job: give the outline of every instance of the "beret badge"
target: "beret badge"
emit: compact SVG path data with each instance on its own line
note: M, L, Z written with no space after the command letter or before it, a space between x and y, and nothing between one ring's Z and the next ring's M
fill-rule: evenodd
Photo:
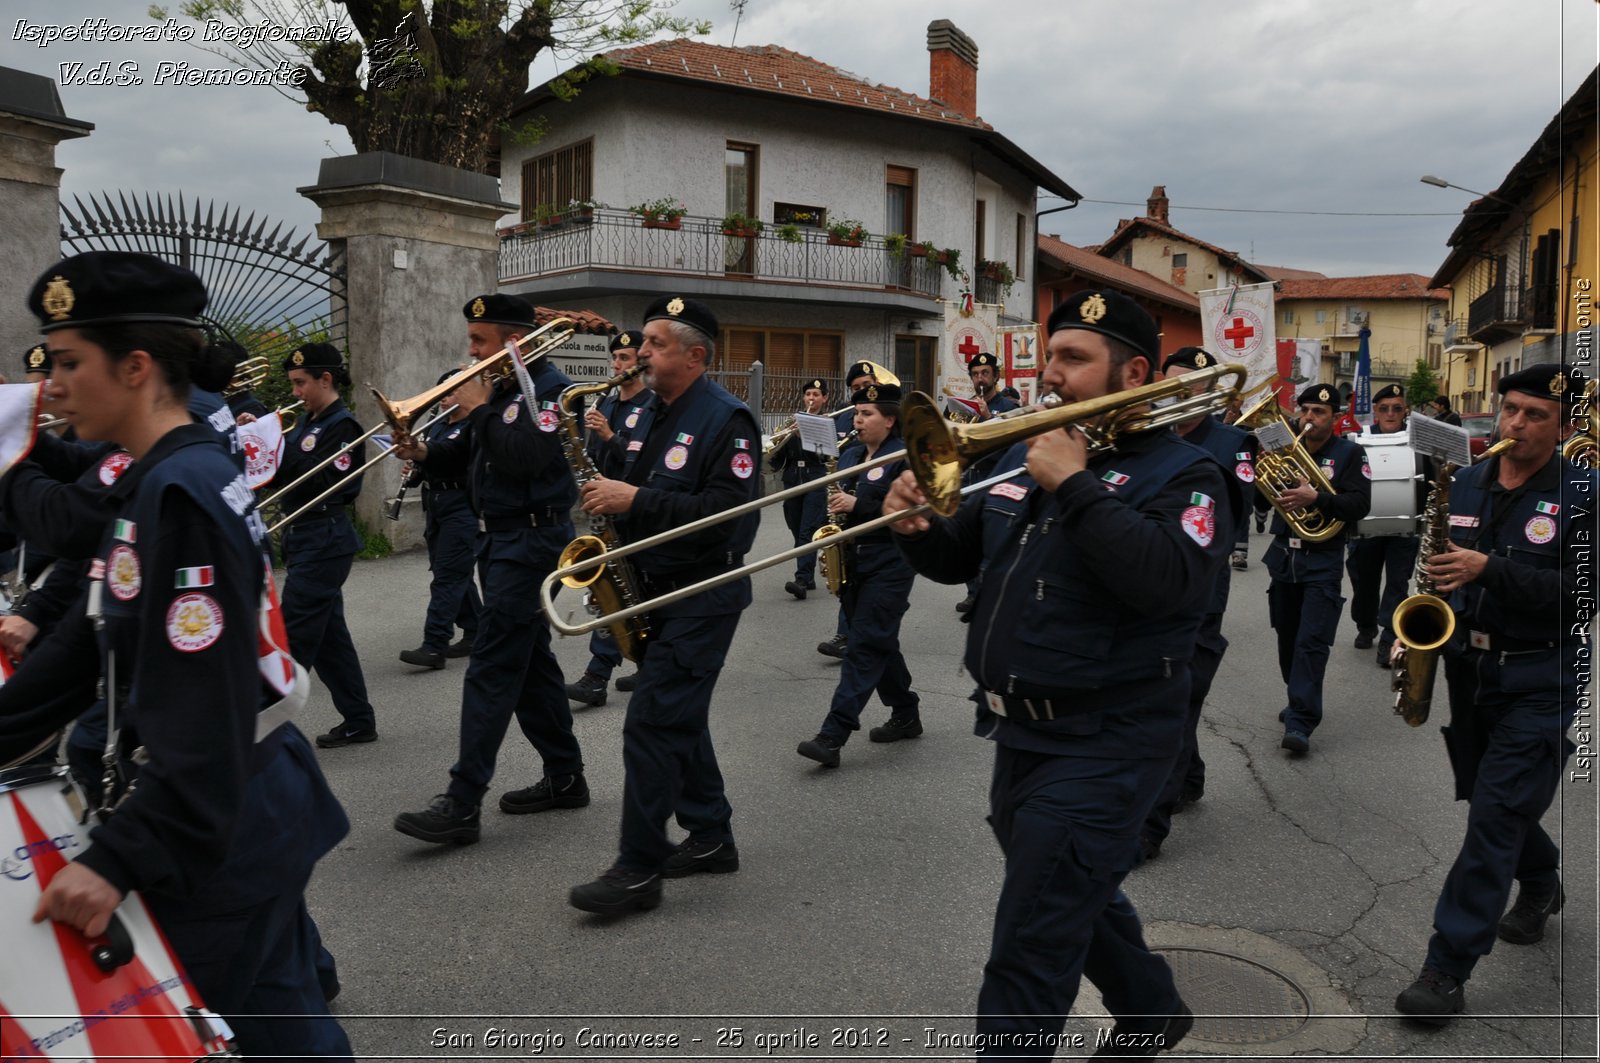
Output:
M1327 387L1324 387L1318 390L1317 396L1320 401L1325 403L1330 401L1332 397L1331 393Z
M1557 372L1548 385L1551 394L1560 397L1567 389L1568 385L1565 377L1563 373Z
M486 312L486 306L483 299L480 297L474 300L470 307L470 310L474 318L482 318Z
M1090 324L1098 323L1106 314L1108 309L1106 302L1097 292L1084 301L1080 308L1080 316L1083 321Z
M58 274L48 282L41 298L41 305L53 321L63 321L68 320L76 299L68 280Z
M869 385L866 389L866 393L868 401L876 401L878 398L878 390L876 385Z
M27 359L27 364L30 369L38 369L43 367L46 361L46 352L43 345L37 345L29 351Z
M297 350L292 354L291 363L296 366L302 366L305 362L305 357L302 351Z
M631 337L628 333L622 333L618 340L618 346L625 348L630 348L634 346Z
M676 297L667 303L666 309L667 313L675 317L682 313L685 308L684 301L680 298Z
M1204 352L1200 352L1195 355L1195 364L1197 368L1205 368L1211 363L1208 357Z

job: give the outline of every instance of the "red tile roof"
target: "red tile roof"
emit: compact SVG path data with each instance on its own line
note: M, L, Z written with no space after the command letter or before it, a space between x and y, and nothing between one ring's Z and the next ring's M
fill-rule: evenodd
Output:
M1221 260L1263 281L1273 279L1259 268L1243 260L1237 253L1220 248L1149 217L1140 217L1129 220L1122 220L1113 235L1101 245L1098 253L1106 257L1111 256L1140 229L1145 229L1157 235L1184 241L1214 254Z
M628 70L687 80L717 83L742 90L763 92L832 105L843 106L985 130L994 128L980 118L966 116L935 101L889 86L877 84L794 51L774 45L726 47L680 38L610 52L604 57Z
M1253 265L1270 279L1275 280L1283 280L1294 279L1298 280L1313 279L1325 279L1327 275L1317 271L1299 269L1288 267L1265 265L1257 263Z
M604 335L612 335L618 331L617 327L606 318L589 311L554 309L542 306L535 306L535 324L542 327L558 317L566 317L574 322L576 332L581 334Z
M1159 301L1198 313L1199 308L1198 297L1142 271L1101 256L1088 249L1074 246L1055 237L1041 234L1038 238L1038 251L1041 257L1062 269L1099 280L1118 290L1138 293Z
M1350 299L1373 300L1422 299L1449 300L1449 290L1444 288L1429 288L1429 279L1426 275L1408 273L1312 279L1286 279L1278 282L1277 301L1297 299L1322 299L1339 300Z

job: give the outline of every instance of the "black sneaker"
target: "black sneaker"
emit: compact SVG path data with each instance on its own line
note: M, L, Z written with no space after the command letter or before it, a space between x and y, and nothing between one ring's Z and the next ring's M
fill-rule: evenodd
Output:
M1194 1024L1194 1017L1187 1005L1180 1000L1177 1013L1168 1017L1149 1017L1137 1019L1118 1019L1110 1031L1102 1035L1104 1040L1093 1054L1097 1057L1154 1058L1159 1053L1171 1051L1190 1031Z
M825 656L842 659L846 656L847 646L847 638L843 635L835 635L834 637L817 645L817 652Z
M352 729L342 723L332 728L329 732L315 736L315 744L320 748L338 748L354 744L372 743L378 739L375 729Z
M1254 522L1255 532L1259 534L1264 533L1266 528L1266 516L1261 513L1256 513L1254 517Z
M807 588L803 585L796 581L790 581L785 584L785 591L793 596L798 600L805 600L807 597Z
M590 794L583 774L555 777L545 776L532 786L502 794L499 800L500 811L509 814L527 814L562 808L578 808L587 806L590 802Z
M966 614L972 609L975 603L975 595L968 594L964 599L957 603L955 610L958 614Z
M701 872L718 874L736 872L739 868L739 855L734 843L689 838L680 844L676 852L667 859L661 873L664 878L678 878Z
M1284 733L1280 746L1292 754L1301 755L1308 753L1310 748L1309 736L1299 731L1289 730Z
M923 728L919 718L903 718L891 716L883 725L871 728L868 737L873 743L886 743L916 738L923 734Z
M1235 550L1231 556L1231 565L1234 570L1244 571L1248 569L1249 565L1247 552L1242 550Z
M578 681L566 685L566 693L570 700L591 706L603 706L607 699L608 680L590 671L585 671Z
M475 636L464 636L448 646L445 652L445 657L453 659L470 657Z
M1180 794L1178 800L1173 809L1173 815L1183 812L1203 799L1204 787L1185 787Z
M797 751L799 755L815 761L829 768L837 768L840 763L840 752L841 744L819 733L815 738L798 743Z
M586 912L602 914L621 914L636 910L649 910L659 906L662 898L661 875L652 873L633 872L613 867L595 881L575 887L570 892L569 901L572 906Z
M399 658L402 662L415 666L438 670L446 668L446 658L445 653L429 650L422 646L416 649L400 651Z
M396 816L394 826L397 831L420 840L436 844L452 843L469 844L478 842L480 834L480 814L478 805L469 805L442 793L433 799L427 809L419 812L403 813Z
M1378 633L1376 628L1362 628L1358 630L1358 634L1354 641L1354 647L1360 649L1369 649L1373 647Z
M1558 883L1557 889L1553 894L1537 895L1524 886L1519 888L1517 901L1497 925L1497 936L1502 940L1513 944L1524 945L1536 943L1543 938L1545 925L1549 918L1560 911L1564 900L1564 891Z
M638 673L634 672L617 678L614 684L617 690L623 692L632 692L636 687L638 679Z
M1416 981L1398 995L1395 1004L1398 1011L1430 1025L1441 1026L1446 1024L1452 1016L1464 1011L1464 993L1462 983L1453 977L1430 967L1424 967Z

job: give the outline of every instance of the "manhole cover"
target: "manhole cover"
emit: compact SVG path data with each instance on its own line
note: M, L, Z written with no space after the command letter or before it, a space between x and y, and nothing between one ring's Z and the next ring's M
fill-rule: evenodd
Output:
M1191 1037L1222 1044L1260 1044L1288 1038L1304 1027L1310 1016L1310 1000L1301 988L1280 972L1234 955L1204 949L1175 947L1152 948L1169 962L1182 997L1197 1017Z

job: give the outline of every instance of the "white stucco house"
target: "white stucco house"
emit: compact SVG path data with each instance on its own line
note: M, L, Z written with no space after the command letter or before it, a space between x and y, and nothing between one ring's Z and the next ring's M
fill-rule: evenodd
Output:
M532 120L544 129L536 144L506 136L501 153L502 192L522 210L502 223L500 288L548 306L580 306L633 328L652 297L669 290L705 299L720 319L719 369L736 372L758 358L776 377L837 376L847 363L863 357L886 364L906 380L930 380L945 299L957 299L961 284L938 260L939 249L955 249L980 301L1003 302L1002 325L1030 321L1038 190L1076 200L1079 194L977 115L977 48L970 38L942 19L929 26L930 86L927 98L872 82L776 45L723 47L682 38L611 52L620 74L591 80L570 103L557 99L548 83L529 91L513 116L512 128ZM683 216L647 218L627 208L663 201ZM760 221L759 233L727 226L731 214ZM921 242L932 243L936 254L923 258ZM828 231L858 224L865 233Z

